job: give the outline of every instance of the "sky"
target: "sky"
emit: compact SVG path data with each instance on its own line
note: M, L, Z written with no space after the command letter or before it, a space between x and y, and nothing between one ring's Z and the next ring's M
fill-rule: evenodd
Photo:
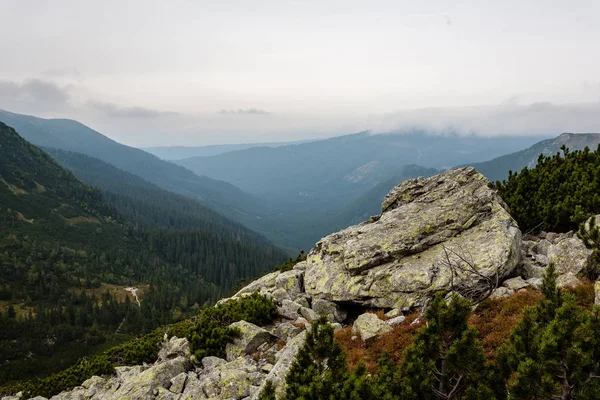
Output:
M413 1L388 0L170 0L85 1L0 0L0 55L0 109L39 116L75 119L125 144L140 146L194 145L311 139L369 130L373 132L399 132L415 128L487 135L551 135L563 132L600 132L600 0Z

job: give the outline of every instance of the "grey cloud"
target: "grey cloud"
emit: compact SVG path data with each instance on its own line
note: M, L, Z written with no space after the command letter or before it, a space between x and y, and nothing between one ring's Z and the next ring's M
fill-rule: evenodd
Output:
M65 66L65 67L49 69L42 72L41 75L54 78L80 78L81 75L77 68L69 66Z
M267 115L271 114L267 111L261 109L251 108L249 109L241 109L233 110L235 109L229 110L224 109L219 112L219 113L225 115Z
M60 86L53 82L39 79L31 79L22 82L8 81L0 81L0 107L19 111L27 111L31 112L48 111L57 111L70 109L70 86Z
M169 111L163 111L141 107L122 107L112 103L96 101L89 101L87 105L94 109L102 112L110 117L121 118L136 118L141 119L156 118L166 116L178 115L178 113Z
M461 134L475 133L484 135L557 134L564 132L600 132L600 103L558 104L547 102L538 102L527 105L519 105L509 102L499 105L472 107L440 108L428 108L403 111L386 115L379 121L374 121L374 132L389 132L414 127L424 128L441 133L452 131Z

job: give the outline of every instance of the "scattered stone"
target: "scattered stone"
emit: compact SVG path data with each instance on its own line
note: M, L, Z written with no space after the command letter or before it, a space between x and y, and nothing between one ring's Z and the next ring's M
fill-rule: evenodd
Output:
M517 291L524 288L528 287L529 285L528 283L524 281L522 277L518 276L519 277L512 278L507 280L503 282L502 286L507 288L513 291Z
M310 308L310 305L308 299L304 296L298 296L294 301L304 307L309 308Z
M532 287L536 289L540 289L542 287L543 283L543 278L539 277L541 278L531 278L526 280L527 283Z
M347 313L339 307L336 303L323 299L313 299L312 305L312 309L319 315L326 316L332 315L334 320L333 322L343 322L347 317Z
M385 322L390 326L393 327L397 326L401 324L405 321L406 317L402 315L386 320Z
M536 260L528 258L524 258L520 267L521 275L524 279L538 278L542 278L544 276L547 264L542 264L539 256Z
M266 275L252 282L243 288L235 294L232 298L238 298L245 294L250 294L256 292L260 292L264 290L274 289L276 283L276 279L281 273L277 271ZM218 302L221 303L221 301Z
M594 285L595 297L595 305L600 305L600 281L596 281Z
M394 330L393 328L377 317L377 315L370 313L364 313L358 317L354 323L353 328L353 332L361 336L362 341L366 341L374 337L388 333Z
M497 287L491 294L489 298L491 299L504 298L508 297L514 293L514 291L505 287Z
M182 373L178 375L171 379L171 385L169 388L170 391L174 393L182 393L184 389L188 376L186 373Z
M342 324L338 323L331 323L331 325L334 329L334 331L337 331L343 328Z
M277 398L281 398L281 397L285 391L285 379L298 352L304 344L306 340L307 332L304 331L289 341L283 349L279 353L278 360L258 390L252 395L251 399L254 400L258 399L258 397L264 386L267 381L271 381L275 388Z
M300 307L300 314L311 323L319 319L319 315L316 312L309 308L304 307Z
M548 251L550 247L552 244L552 242L546 239L543 239L533 245L533 250L538 256L541 255L547 256L548 255ZM555 235L554 233L551 234Z
M559 237L558 233L550 232L546 234L546 239L550 242L552 243L556 241Z
M273 369L273 365L269 363L267 363L261 367L261 370L266 373L268 373Z
M159 387L156 392L157 392L154 398L154 399L159 400L180 400L182 396L181 394L177 394L170 391L164 388L160 387Z
M302 261L298 263L293 267L294 270L299 271L305 271L307 267L307 265L306 261Z
M182 338L172 337L167 343L163 345L158 355L158 361L161 362L179 357L185 357L189 358L191 354L188 340L186 338Z
M211 368L222 365L227 363L227 361L221 358L213 356L207 356L209 357L204 357L201 362L204 368Z
M187 371L191 368L191 364L190 360L183 357L177 357L177 358L157 364L135 376L131 377L123 382L116 392L110 398L118 399L127 398L138 399L151 397L158 388L166 388L170 386L170 380L179 374Z
M581 282L574 273L570 272L568 272L568 273L560 275L557 279L557 286L562 289L571 287L575 287L581 284Z
M303 306L297 303L290 300L283 300L281 307L278 308L280 315L286 318L291 319L295 319L299 317L299 311Z
M549 247L547 255L548 255L548 262L551 262L555 264L557 272L560 275L571 273L576 276L581 276L587 269L591 262L593 251L586 248L581 240L575 237L571 238L566 238L558 241Z
M232 370L226 370L221 372L221 380L219 384L221 388L219 396L222 399L227 399L231 398L238 399L248 396L250 393L251 382L247 373L243 371L230 369Z
M271 293L272 297L280 303L285 299L290 300L290 297L288 293L285 289L281 288L277 288Z
M285 341L286 341L300 333L302 330L301 328L289 322L285 322L276 326L276 327L273 331L273 335Z
M393 309L389 311L384 315L389 319L391 319L399 316L402 315L402 311L399 309Z
M244 321L240 321L230 324L229 327L239 329L241 335L231 343L226 344L226 348L227 360L230 361L234 360L240 356L246 354L251 354L255 352L260 345L271 340L272 336L268 331L251 323Z
M307 328L311 326L311 323L306 319L302 317L300 317L296 319L293 324L301 328Z
M287 271L280 274L275 278L275 287L284 289L287 292L290 298L294 298L304 292L304 272L299 270L290 270L292 271Z

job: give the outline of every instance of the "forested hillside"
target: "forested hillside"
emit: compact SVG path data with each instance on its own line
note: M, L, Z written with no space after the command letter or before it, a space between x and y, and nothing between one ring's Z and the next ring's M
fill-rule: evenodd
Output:
M84 184L54 161L49 155L22 139L12 128L0 123L0 277L0 312L8 319L0 333L0 382L49 372L66 366L107 340L122 340L122 334L144 332L158 325L174 321L227 294L230 287L241 279L258 275L284 259L284 255L256 235L188 199L175 196L171 199L163 191L149 184L135 196L124 190L106 203L101 192ZM170 200L184 210L171 221L163 214ZM139 286L139 304L123 289L130 285ZM128 207L141 210L135 224L126 218L137 214L117 211ZM143 180L130 176L128 181L144 188ZM155 196L156 205L142 201L145 195ZM118 174L110 179L122 179ZM189 226L181 223L187 218Z
M583 134L571 133L564 133L556 138L541 141L527 148L514 153L504 155L485 162L469 164L476 168L489 179L493 181L507 179L509 175L509 171L517 172L525 167L534 168L538 160L539 155L551 156L559 152L563 145L573 151L578 150L582 150L586 147L593 149L597 147L600 143L600 134L590 133Z
M101 190L105 200L129 220L146 227L146 238L155 250L166 259L202 276L208 281L228 290L241 280L248 280L263 273L266 268L286 258L286 254L259 235L211 210L198 201L163 190L135 175L123 171L99 160L82 154L54 149L46 149L54 159L84 182Z
M63 119L44 119L31 116L16 114L0 110L0 121L15 128L25 139L37 146L54 148L81 153L99 159L120 169L136 175L164 189L200 200L210 207L235 220L255 220L257 215L264 211L264 207L254 198L228 183L211 179L205 176L199 176L188 170L138 149L123 145L76 121Z
M570 152L567 147L563 146L560 152L552 156L539 155L536 166L531 169L526 167L519 172L511 172L507 180L495 184L504 199L511 209L511 213L524 231L533 231L544 230L561 231L576 230L579 224L591 216L600 213L600 146L595 152L587 148Z

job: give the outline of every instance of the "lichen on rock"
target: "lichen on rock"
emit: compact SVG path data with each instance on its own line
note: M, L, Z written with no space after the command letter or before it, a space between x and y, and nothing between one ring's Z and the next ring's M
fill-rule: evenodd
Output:
M306 292L314 297L319 296L330 301L355 303L375 307L404 309L422 306L436 291L450 291L457 278L443 265L444 249L448 248L469 258L481 273L490 276L498 275L501 279L512 273L520 258L521 233L516 223L507 211L505 204L486 178L470 166L446 172L430 178L419 178L406 181L391 190L384 200L380 217L327 236L318 243L308 255L304 281Z

